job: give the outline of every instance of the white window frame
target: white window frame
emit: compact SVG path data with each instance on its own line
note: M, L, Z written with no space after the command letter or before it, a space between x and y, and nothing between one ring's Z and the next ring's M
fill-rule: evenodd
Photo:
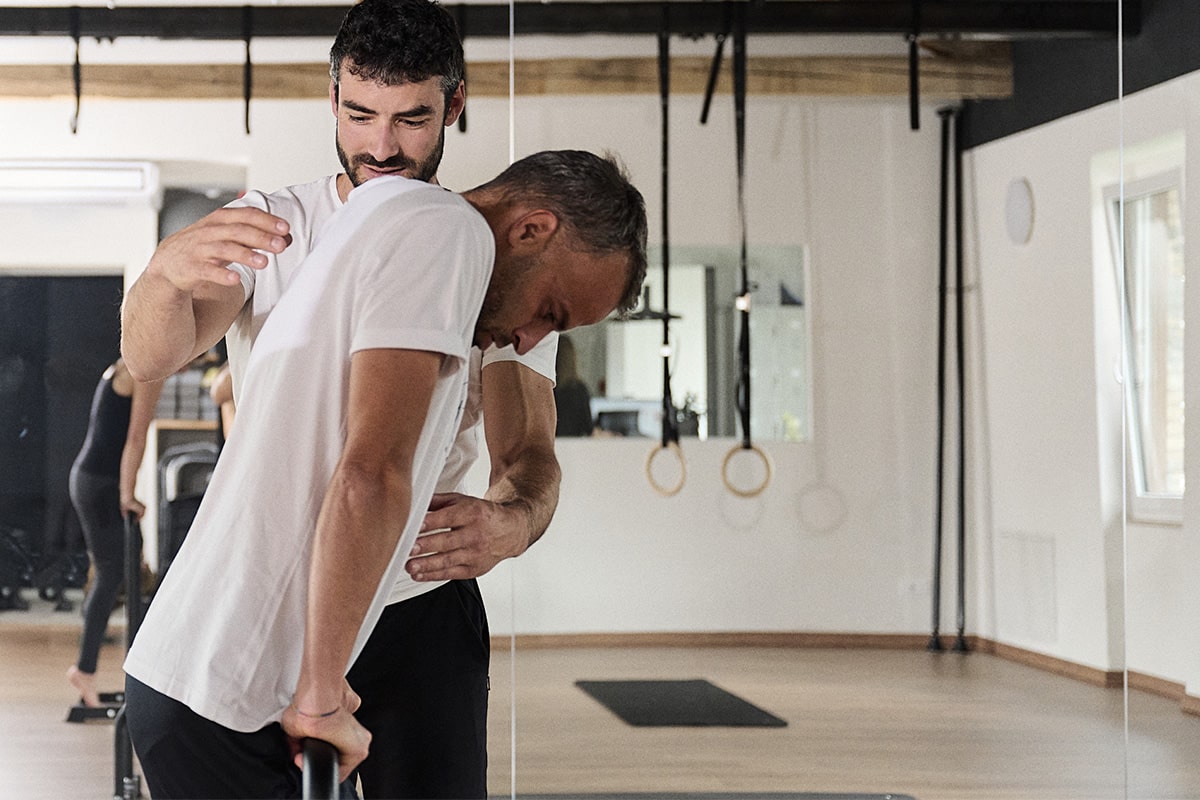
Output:
M1136 387L1136 370L1132 321L1128 308L1129 298L1126 286L1122 230L1121 185L1111 185L1103 193L1105 215L1108 225L1109 240L1116 274L1119 307L1124 310L1121 315L1123 328L1122 345L1123 371L1126 376L1123 409L1127 423L1127 459L1126 463L1127 517L1134 522L1181 525L1183 520L1183 495L1150 493L1146 488L1142 454L1144 448ZM1183 171L1175 167L1123 185L1124 202L1174 189L1178 193L1182 217L1184 200Z

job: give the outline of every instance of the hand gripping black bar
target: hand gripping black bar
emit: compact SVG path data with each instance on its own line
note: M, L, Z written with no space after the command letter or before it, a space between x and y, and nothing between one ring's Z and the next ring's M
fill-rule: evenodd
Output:
M302 795L305 800L336 800L339 796L339 762L337 749L327 741L311 738L307 738L302 741L303 764Z

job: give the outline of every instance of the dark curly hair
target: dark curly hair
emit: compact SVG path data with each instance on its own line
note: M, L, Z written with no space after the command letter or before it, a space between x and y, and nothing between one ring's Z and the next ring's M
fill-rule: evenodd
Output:
M330 51L330 75L336 87L339 83L343 66L350 74L387 85L422 82L434 77L439 78L448 109L450 100L465 75L463 48L457 26L449 11L433 0L362 0L347 12Z

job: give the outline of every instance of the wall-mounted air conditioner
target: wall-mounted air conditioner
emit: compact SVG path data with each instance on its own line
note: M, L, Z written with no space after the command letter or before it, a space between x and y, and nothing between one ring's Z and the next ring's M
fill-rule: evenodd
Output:
M161 189L158 166L154 163L129 161L11 160L0 159L0 203L16 203L31 204L42 203L105 204L146 203L158 208L161 204Z

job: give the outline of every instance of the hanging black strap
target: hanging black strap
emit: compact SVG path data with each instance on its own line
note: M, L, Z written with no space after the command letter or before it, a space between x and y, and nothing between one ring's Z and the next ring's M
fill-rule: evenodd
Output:
M679 441L678 422L671 392L670 327L670 289L669 206L669 104L670 82L669 25L669 3L663 3L663 24L658 35L658 56L661 118L661 168L662 282L663 303L662 326L662 427L661 439L663 448Z
M724 7L725 15L724 31L716 33L717 47L712 61L706 86L700 119L701 124L707 123L710 108L721 68L725 43L731 26L731 5L727 2Z
M81 107L82 81L80 51L81 26L80 19L80 8L74 6L70 8L69 20L71 36L74 42L74 60L72 69L75 107L71 123L71 131L73 135L77 133Z
M733 3L733 70L737 183L737 209L741 233L740 250L740 266L741 288L737 308L741 316L738 349L738 375L736 401L742 432L742 448L751 449L751 365L750 320L749 315L751 286L748 271L746 216L744 190L745 156L746 55L745 3Z
M251 42L253 31L253 6L243 6L243 36L245 44L245 58L243 72L244 120L245 133L250 134L250 104L252 95L253 75L253 68L251 56Z
M909 94L910 118L910 130L919 130L920 125L919 116L919 55L918 40L921 29L921 0L912 0L912 27L908 37Z

